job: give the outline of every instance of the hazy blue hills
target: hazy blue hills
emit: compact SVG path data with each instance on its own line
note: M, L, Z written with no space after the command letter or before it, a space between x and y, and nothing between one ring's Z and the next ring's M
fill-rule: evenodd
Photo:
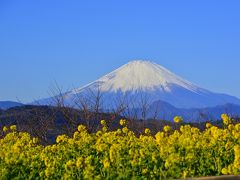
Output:
M14 107L19 106L23 106L24 104L18 102L10 101L0 101L0 109L4 110Z
M191 108L187 109L183 108L177 108L170 104L162 101L157 101L150 105L150 106L146 116L149 118L154 117L158 119L172 120L176 115L180 115L181 116L188 122L202 122L206 121L213 120L221 119L221 114L226 113L232 116L233 117L239 117L240 113L240 105L232 104L219 105L214 107L198 108ZM139 110L139 116L141 116L141 110Z

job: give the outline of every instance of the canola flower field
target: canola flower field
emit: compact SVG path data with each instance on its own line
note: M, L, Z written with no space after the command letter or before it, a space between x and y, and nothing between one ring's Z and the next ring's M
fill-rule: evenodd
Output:
M219 128L209 123L206 124L206 129L203 131L189 125L182 125L179 130L174 130L169 126L165 126L163 131L153 135L148 128L142 135L138 136L128 129L126 120L119 120L122 128L115 131L108 131L108 127L105 120L101 120L102 129L96 133L88 133L87 128L80 124L72 138L62 134L56 138L56 144L44 146L40 144L36 138L32 138L28 133L22 132L18 132L16 126L4 127L3 130L5 134L0 140L0 179L165 179L207 176L235 174L236 175L240 174L240 124L232 124L232 120L228 115L224 114L222 116L224 128ZM175 117L175 123L181 123L181 117Z

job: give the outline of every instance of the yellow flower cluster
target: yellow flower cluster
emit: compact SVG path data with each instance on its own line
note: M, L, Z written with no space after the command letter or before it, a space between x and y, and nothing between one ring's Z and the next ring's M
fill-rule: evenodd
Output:
M231 124L232 121L230 117L226 114L222 114L221 117L223 121L224 124L227 125Z
M138 136L128 129L125 120L121 120L120 123L123 127L114 131L108 131L106 121L101 121L102 129L95 133L89 133L84 125L78 126L77 130L72 137L65 135L58 136L55 144L43 146L36 138L32 138L28 133L20 132L16 132L17 126L5 127L3 129L5 136L0 139L0 179L11 179L15 178L22 179L121 179L174 179L192 177L220 175L223 174L240 174L240 124L232 124L230 117L223 115L223 120L226 126L223 128L219 128L207 122L205 131L188 125L183 125L177 130L172 129L171 126L165 126L163 131L153 136L150 129L145 129L144 133ZM183 121L179 119L174 122L178 123Z

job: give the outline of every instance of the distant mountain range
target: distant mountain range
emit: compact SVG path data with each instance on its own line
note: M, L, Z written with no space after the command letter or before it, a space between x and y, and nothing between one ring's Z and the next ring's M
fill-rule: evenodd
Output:
M220 120L223 113L229 114L232 117L240 117L240 105L231 104L219 105L214 107L198 108L191 108L187 109L181 108L177 108L168 103L161 101L155 101L149 108L149 112L148 110L145 117L150 118L154 117L158 119L162 119L173 120L174 116L180 115L183 117L185 122L202 122L210 120ZM142 110L139 110L139 118L141 115Z
M23 104L18 102L10 101L0 101L0 109L4 110L14 107L18 106L22 106Z

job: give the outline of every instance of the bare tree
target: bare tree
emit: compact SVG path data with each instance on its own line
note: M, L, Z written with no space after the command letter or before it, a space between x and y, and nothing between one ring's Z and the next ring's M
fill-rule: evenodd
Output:
M78 118L77 114L73 112L74 105L72 104L67 104L67 93L63 93L62 88L56 83L55 82L55 87L51 89L50 90L52 98L52 103L49 104L52 105L56 107L57 109L57 111L59 111L66 121L68 123L64 126L67 131L68 134L71 134L76 128L78 124ZM75 99L70 99L73 100Z
M146 120L148 112L149 112L149 109L151 101L150 100L150 96L146 94L142 91L140 91L139 97L140 95L139 107L141 114L141 118L142 120Z

